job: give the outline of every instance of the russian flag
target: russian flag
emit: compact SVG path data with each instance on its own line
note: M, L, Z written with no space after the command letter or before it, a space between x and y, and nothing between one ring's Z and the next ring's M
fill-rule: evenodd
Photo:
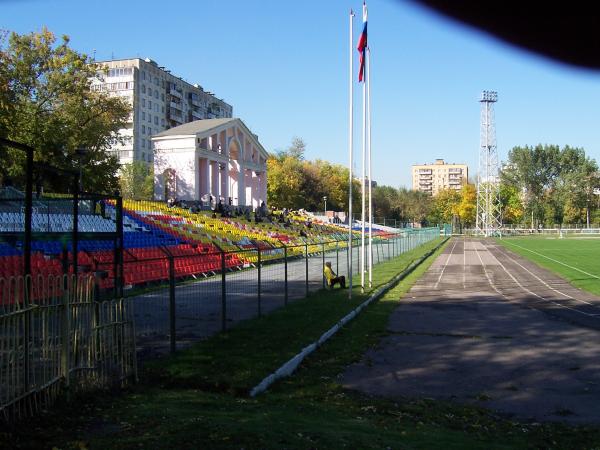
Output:
M363 82L365 77L364 78L365 66L365 56L367 45L367 9L366 2L363 2L363 30L359 38L357 49L360 55L359 68L359 74L358 76L359 82Z

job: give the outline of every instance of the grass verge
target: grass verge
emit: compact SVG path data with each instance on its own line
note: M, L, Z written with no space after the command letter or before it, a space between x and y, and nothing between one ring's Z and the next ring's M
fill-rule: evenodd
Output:
M254 398L247 397L248 389L319 335L367 297L356 292L352 301L348 301L346 290L323 291L263 318L248 321L224 334L216 336L173 357L155 361L144 369L141 383L122 395L94 396L57 409L45 417L29 423L27 431L4 436L13 448L104 449L175 449L226 448L245 449L384 448L471 449L543 448L591 448L600 442L600 435L596 429L546 425L526 425L501 419L487 411L424 399L393 402L366 396L346 390L340 385L339 374L351 363L360 359L367 349L376 345L384 335L389 315L398 305L403 295L434 259L434 255L385 295L383 299L371 305L303 363L295 375L277 383L267 393ZM436 244L432 243L377 267L373 287L381 286Z

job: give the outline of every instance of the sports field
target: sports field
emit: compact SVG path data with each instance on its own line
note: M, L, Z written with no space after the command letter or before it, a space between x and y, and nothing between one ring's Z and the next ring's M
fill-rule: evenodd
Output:
M562 277L575 286L600 296L600 237L592 237L588 236L561 238L557 236L525 236L497 239L498 243Z

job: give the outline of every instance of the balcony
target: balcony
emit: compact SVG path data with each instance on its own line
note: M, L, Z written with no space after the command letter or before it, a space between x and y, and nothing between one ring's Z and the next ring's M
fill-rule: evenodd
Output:
M171 101L170 103L170 107L182 111L183 109L182 104L177 102Z
M176 121L183 123L183 117L181 112L175 109L171 108L170 107L167 111L167 119L173 120Z
M167 90L168 94L169 94L180 99L183 99L183 95L182 92L172 87L169 87L168 92Z
M199 111L192 110L189 115L195 119L203 119L204 117L204 115Z

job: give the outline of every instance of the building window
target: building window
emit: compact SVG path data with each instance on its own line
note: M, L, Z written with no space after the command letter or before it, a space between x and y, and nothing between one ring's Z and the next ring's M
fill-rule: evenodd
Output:
M142 93L146 93L146 88L144 84L142 84L141 90L142 88Z
M146 80L146 75L145 71L142 71L142 80Z
M163 106L161 106L161 111L164 115L165 111L165 107Z
M143 110L141 114L142 116L142 120L145 120L145 113Z
M147 91L148 95L151 96L152 96L152 89L149 87Z
M148 100L148 107L151 111L152 109L152 101L150 100Z
M146 140L144 139L140 140L142 141L142 148L146 148L145 147Z
M164 103L165 99L164 93L161 93L161 101L163 101Z
M155 85L158 86L159 86L159 81L158 77L155 77Z
M146 106L146 102L145 98L142 98L142 107L145 107Z
M163 126L165 126L165 120L163 117L161 120L161 126L165 127ZM163 113L164 111L164 106L163 108Z
M155 115L154 120L155 125L158 125L158 116L156 116Z
M159 95L158 90L155 90L155 99L157 99L158 101Z
M145 158L145 152L142 152L142 160L146 159Z
M142 125L142 134L146 134L144 133L146 132L145 125Z
M151 114L148 114L148 122L151 123L152 123L152 118Z

